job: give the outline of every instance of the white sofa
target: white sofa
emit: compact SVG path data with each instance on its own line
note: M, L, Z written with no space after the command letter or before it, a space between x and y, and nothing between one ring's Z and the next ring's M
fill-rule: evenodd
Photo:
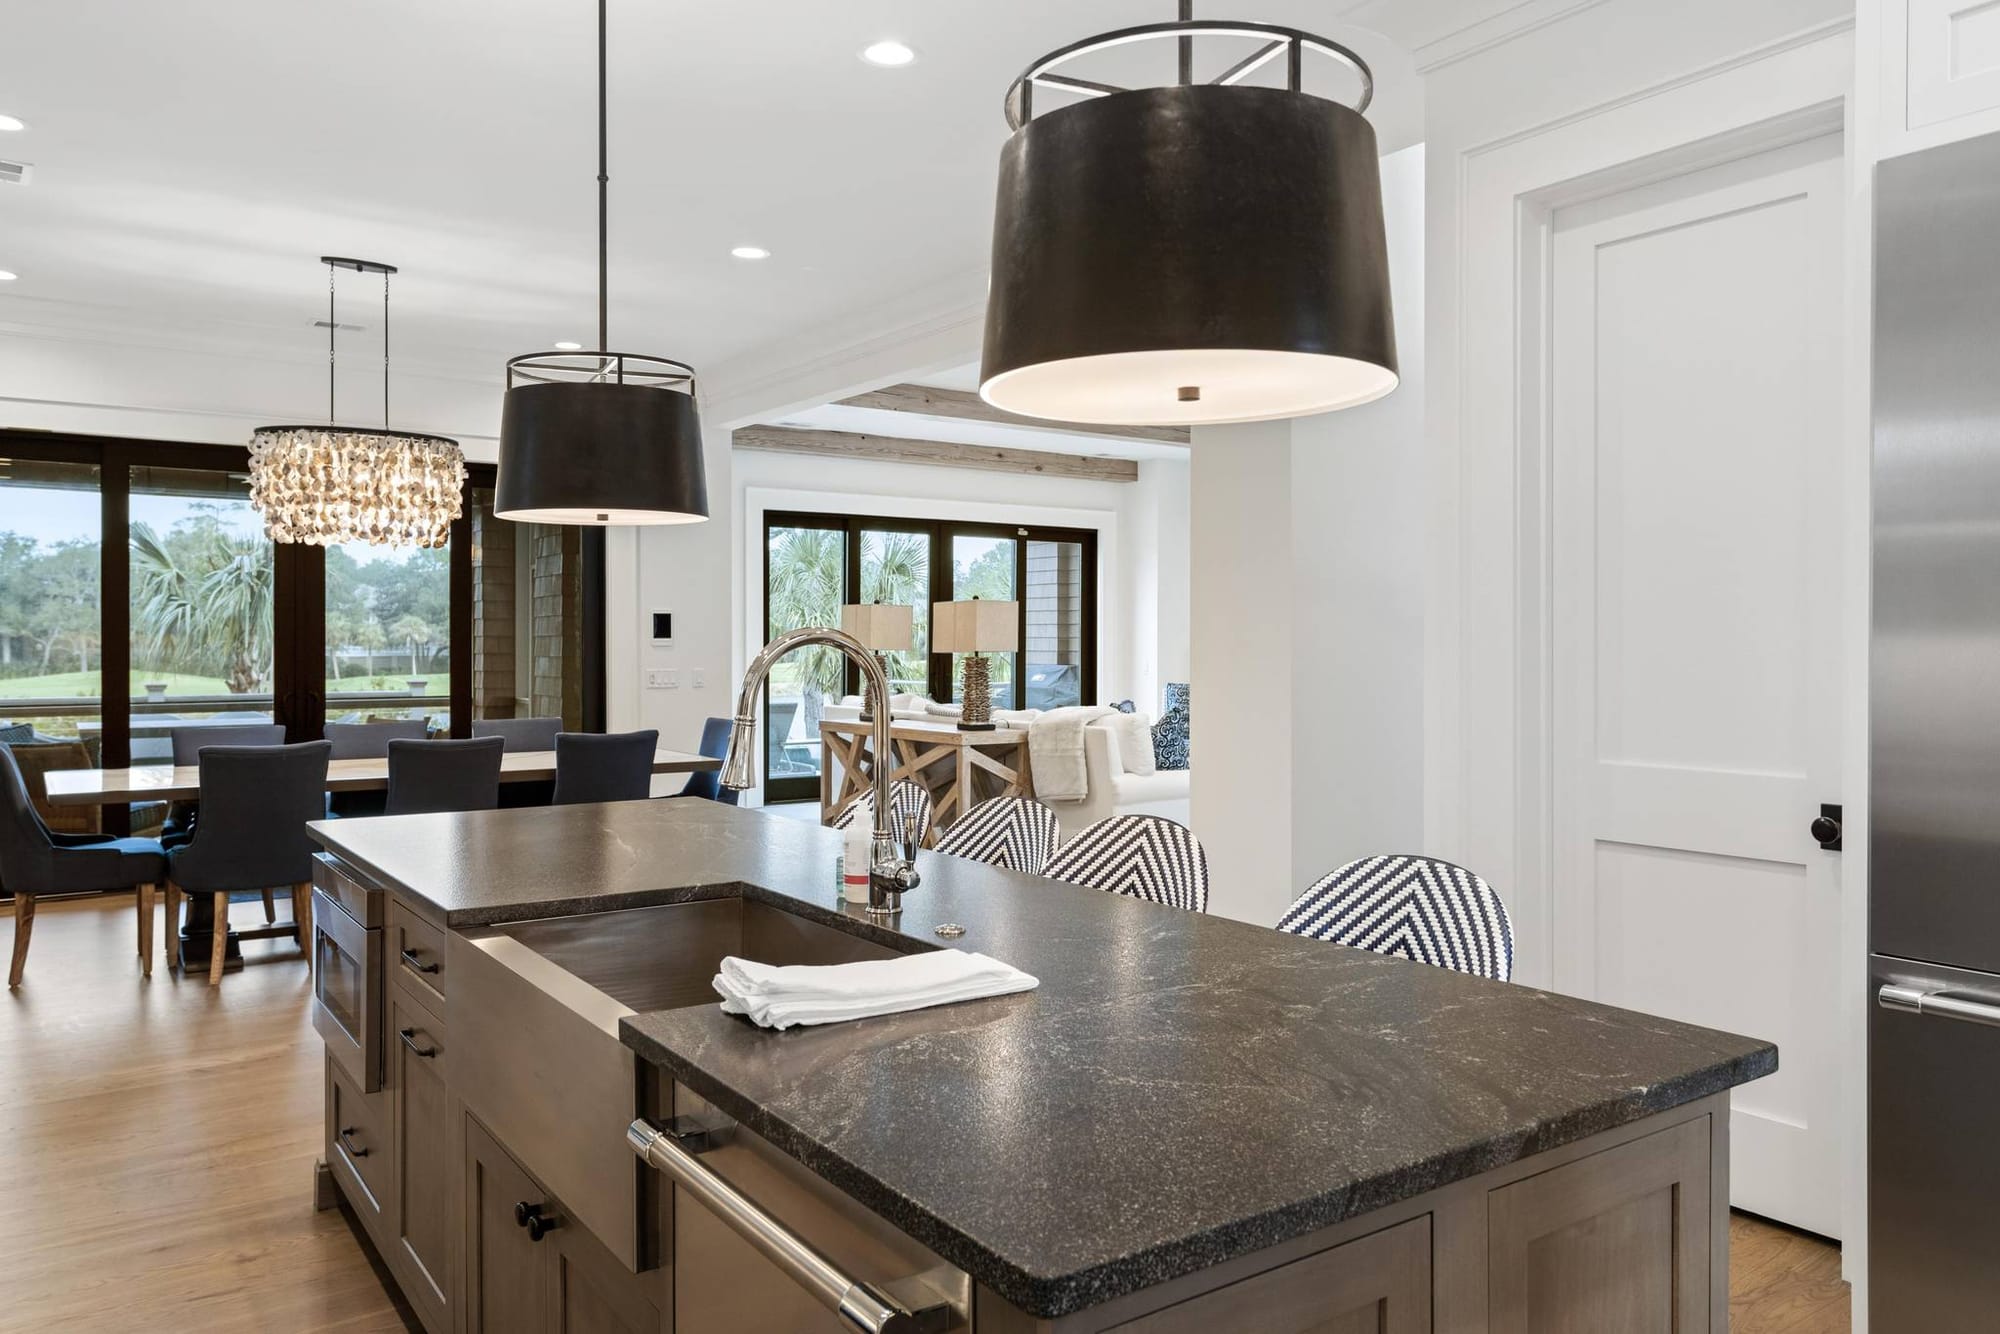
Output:
M1082 801L1044 801L1058 816L1063 839L1068 840L1092 823L1113 815L1144 814L1161 816L1185 825L1189 822L1190 770L1135 773L1124 766L1110 719L1104 719L1084 728L1087 795Z

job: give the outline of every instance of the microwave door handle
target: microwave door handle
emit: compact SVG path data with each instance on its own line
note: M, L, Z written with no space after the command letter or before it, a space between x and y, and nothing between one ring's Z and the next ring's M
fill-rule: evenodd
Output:
M1883 1008L1926 1016L1934 1016L2000 1028L2000 1004L1956 995L1943 991L1885 983L1878 991L1878 1004Z

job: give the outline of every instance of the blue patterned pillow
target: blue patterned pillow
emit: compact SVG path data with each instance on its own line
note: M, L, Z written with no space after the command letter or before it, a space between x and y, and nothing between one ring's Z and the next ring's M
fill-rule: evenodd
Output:
M1156 769L1160 771L1187 770L1190 766L1190 686L1185 683L1171 683L1166 686L1166 711L1153 728Z
M1117 701L1110 707L1113 707L1122 713L1131 714L1136 712L1136 706L1134 701L1129 698L1124 700Z

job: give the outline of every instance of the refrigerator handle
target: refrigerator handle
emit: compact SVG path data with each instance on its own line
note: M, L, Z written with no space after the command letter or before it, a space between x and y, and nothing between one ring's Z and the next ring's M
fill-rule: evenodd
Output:
M1930 1015L1990 1026L2000 1027L2000 1003L1975 1000L1940 991L1926 991L1919 988L1884 983L1878 990L1878 1003L1882 1008L1924 1015Z

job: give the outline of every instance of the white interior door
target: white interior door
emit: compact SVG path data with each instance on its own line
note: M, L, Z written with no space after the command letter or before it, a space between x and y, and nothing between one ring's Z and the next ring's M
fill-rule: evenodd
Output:
M1807 830L1821 803L1838 801L1840 638L1838 431L1842 163L1838 135L1694 172L1559 213L1555 221L1552 304L1554 985L1563 992L1776 1041L1780 1072L1735 1091L1731 1195L1738 1206L1831 1236L1839 1233L1835 993L1840 854L1821 851Z

